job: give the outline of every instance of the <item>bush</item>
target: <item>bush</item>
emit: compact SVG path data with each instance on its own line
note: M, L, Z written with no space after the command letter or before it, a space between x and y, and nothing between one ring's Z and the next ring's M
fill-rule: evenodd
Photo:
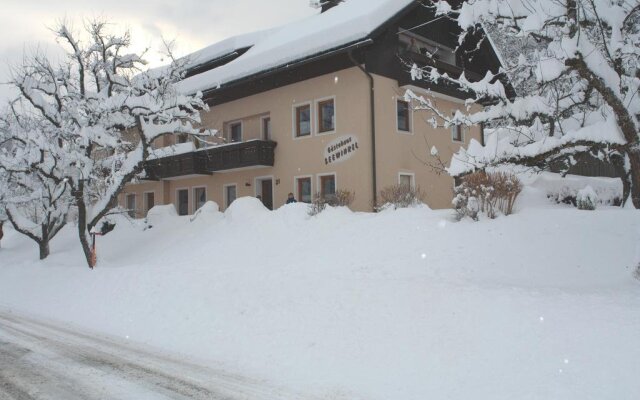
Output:
M581 189L578 193L576 197L576 205L578 209L583 210L595 210L598 202L598 197L594 189L590 186L586 186L585 188Z
M514 173L499 172L493 173L478 172L466 176L462 178L462 184L455 188L454 192L455 196L452 203L456 212L456 216L458 220L468 216L474 220L478 220L479 213L485 213L491 219L496 218L499 211L504 215L509 215L513 213L513 208L516 200L522 189L522 184Z
M319 193L315 194L310 206L309 215L313 216L318 214L324 210L327 205L334 207L349 207L355 199L355 193L348 190L337 190L335 194L331 195L323 196Z
M398 184L386 187L380 193L380 201L382 205L378 209L384 209L391 206L395 209L402 208L406 208L417 205L423 202L423 194L419 187L414 188L410 186Z

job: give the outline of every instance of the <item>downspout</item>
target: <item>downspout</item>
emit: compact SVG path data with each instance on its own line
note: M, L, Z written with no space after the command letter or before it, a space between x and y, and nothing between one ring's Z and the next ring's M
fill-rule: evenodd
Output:
M372 177L373 211L377 213L377 208L378 204L377 199L377 172L376 149L376 129L375 106L375 84L374 77L354 58L352 50L347 53L353 64L357 67L368 77L370 85L370 122L371 126L372 160Z

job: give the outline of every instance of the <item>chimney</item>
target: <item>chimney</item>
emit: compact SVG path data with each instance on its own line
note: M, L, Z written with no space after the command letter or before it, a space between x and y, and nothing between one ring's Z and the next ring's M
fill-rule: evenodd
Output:
M338 5L345 0L325 0L321 2L321 13L323 13L328 10Z

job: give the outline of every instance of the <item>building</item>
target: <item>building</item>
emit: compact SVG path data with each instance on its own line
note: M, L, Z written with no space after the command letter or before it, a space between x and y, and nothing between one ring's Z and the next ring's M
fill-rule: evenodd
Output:
M291 191L299 201L310 201L315 194L330 195L339 188L355 192L354 210L371 211L381 189L398 183L421 187L428 205L435 209L451 207L453 179L445 174L440 175L424 164L434 145L444 161L472 138L482 142L481 127L444 129L432 127L427 111L416 112L403 98L408 88L433 99L440 108L452 113L464 107L465 94L451 86L412 80L409 67L412 63L432 65L457 77L463 70L468 78L477 79L489 70L496 71L500 63L488 40L480 41L480 51L466 51L478 43L466 44L456 51L459 29L450 19L434 17L433 11L414 0L339 0L325 3L320 14L270 30L243 35L222 41L192 55L189 72L179 88L185 92L201 91L211 109L202 115L204 127L221 131L225 140L218 146L204 146L200 140L180 137L163 139L162 146L174 146L172 155L148 161L145 179L127 186L120 203L142 217L154 204L174 204L180 215L191 214L207 201L214 200L223 210L238 196L259 196L268 208L276 208L284 204Z

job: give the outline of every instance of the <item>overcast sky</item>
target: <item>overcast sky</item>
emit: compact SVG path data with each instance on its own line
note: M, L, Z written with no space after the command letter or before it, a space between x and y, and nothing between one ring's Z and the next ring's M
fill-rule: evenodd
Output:
M58 21L65 19L80 29L84 18L103 17L113 22L115 27L130 29L136 50L150 48L149 61L154 64L160 63L161 37L176 39L176 55L184 55L225 38L241 33L271 27L319 12L309 6L309 0L183 0L179 1L157 0L153 1L127 0L3 0L0 9L0 82L6 82L8 74L8 65L19 63L24 52L38 48L56 57L56 45L48 28L55 26ZM10 95L7 85L0 85L0 101L5 101Z

